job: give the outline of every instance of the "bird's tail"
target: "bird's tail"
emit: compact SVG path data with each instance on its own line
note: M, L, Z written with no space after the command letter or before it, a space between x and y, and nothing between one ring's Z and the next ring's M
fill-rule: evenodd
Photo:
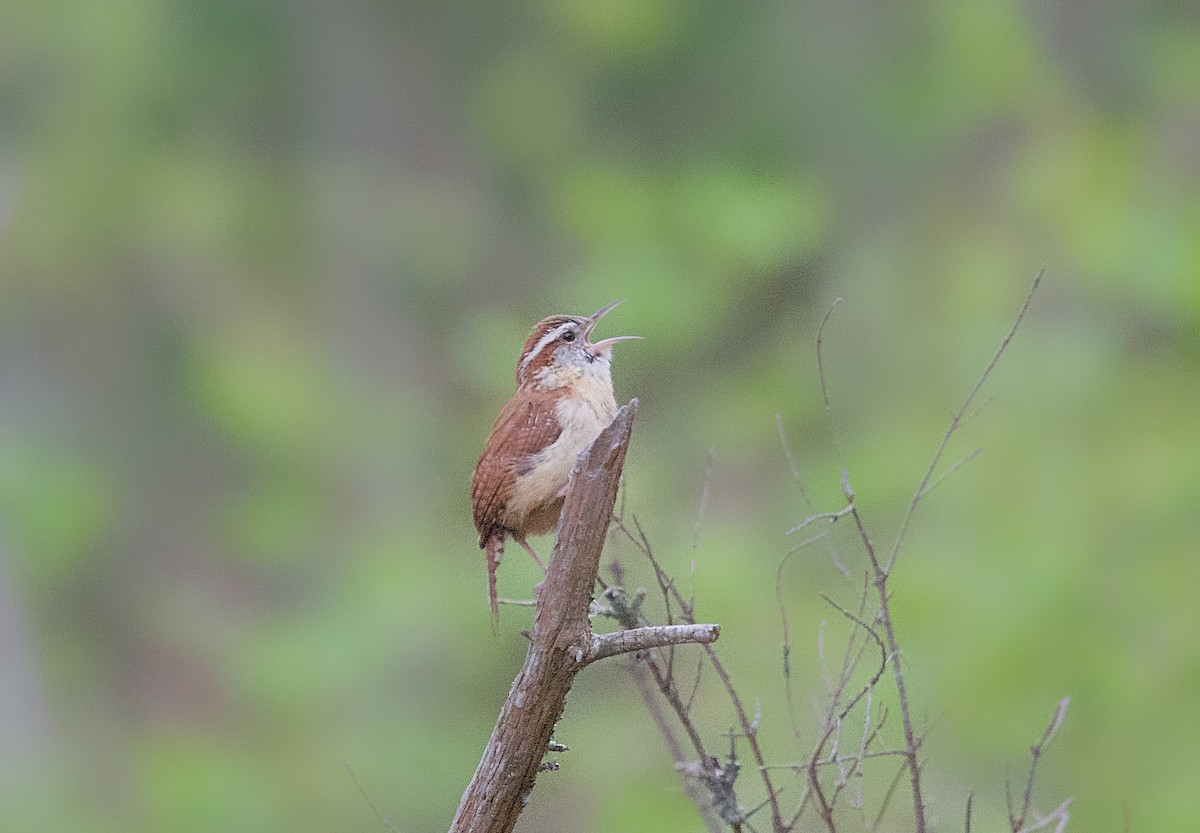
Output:
M488 573L488 585L494 632L498 630L498 600L496 575L498 566L504 554L504 539L502 535L494 535L485 543L485 551Z

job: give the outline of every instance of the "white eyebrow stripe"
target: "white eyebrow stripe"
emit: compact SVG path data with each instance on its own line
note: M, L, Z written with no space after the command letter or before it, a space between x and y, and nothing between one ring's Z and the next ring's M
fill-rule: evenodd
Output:
M521 367L524 368L549 344L559 337L564 332L573 327L573 322L567 322L556 327L541 338L527 356L522 360Z

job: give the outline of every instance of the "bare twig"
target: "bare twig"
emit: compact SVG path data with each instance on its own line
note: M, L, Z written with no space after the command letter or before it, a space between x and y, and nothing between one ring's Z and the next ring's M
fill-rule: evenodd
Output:
M697 753L698 757L695 761L683 761L679 756L675 756L677 770L685 777L685 787L703 818L707 819L711 809L736 830L740 829L739 825L745 820L733 786L738 770L735 758L731 757L724 767L720 766L716 758L708 754L696 726L689 713L689 706L683 703L673 676L667 676L653 656L645 656L644 662L660 691L675 714ZM691 783L699 783L707 794L707 801L697 801L690 788Z
M1032 824L1023 827L1016 833L1032 833L1036 831L1046 829L1053 823L1055 833L1062 833L1069 821L1069 807L1074 799L1068 796L1056 809L1046 816L1036 818Z
M715 450L711 448L707 452L704 478L696 520L693 528L692 545L693 552L697 549L700 536L705 518L710 496L710 487L715 455Z
M699 686L699 669L685 702L675 678L673 640L652 645L667 648L661 655L650 650L638 665L646 667L694 745L699 760L679 763L677 751L672 751L680 770L706 785L713 805L733 831L754 831L748 818L760 809L770 807L773 833L791 833L811 803L828 833L836 833L835 808L840 796L863 813L862 779L864 762L883 756L904 759L888 787L872 823L865 814L861 822L869 830L878 829L906 772L913 797L914 833L928 833L920 754L926 739L914 726L895 624L892 617L888 581L914 515L924 497L981 452L977 449L942 469L948 445L966 421L978 413L980 393L1015 336L1043 278L1039 270L1010 329L950 423L903 516L890 552L878 551L859 508L847 468L841 469L845 507L831 512L817 512L811 503L778 414L776 420L784 455L809 515L786 532L792 536L820 523L828 525L791 547L781 558L775 571L776 598L783 634L782 658L789 712L794 732L799 736L793 703L790 662L791 641L783 588L784 570L793 553L828 536L830 527L843 517L852 517L869 565L856 613L824 598L852 624L839 674L829 675L825 662L823 622L819 653L830 691L822 735L807 763L783 767L766 764L759 738L761 710L751 716L712 646L704 643L704 655L720 679L740 724L740 733L730 732L731 752L725 765L707 754L690 711ZM682 633L695 624L695 598L686 598L658 562L636 515L626 524L624 505L613 523L650 562L663 600L667 622ZM1065 825L1069 800L1045 818L1032 812L1032 791L1038 760L1062 721L1066 699L1038 745L1032 747L1033 757L1019 812L1009 787L1009 814L1013 833L1026 833ZM875 749L888 712L875 716L875 689L890 664L895 681L904 739L903 749ZM732 785L739 768L733 745L737 737L745 738L766 789L766 798L749 812L742 810ZM806 777L796 813L785 824L770 771L786 768ZM816 338L818 374L823 402L838 451L842 452L824 361L824 331L841 299L837 299L823 317ZM709 498L712 456L710 451L692 545L695 551ZM872 646L879 649L879 665L864 686L850 688ZM634 651L647 651L629 632L614 640ZM965 824L970 833L973 797L968 795ZM850 574L830 544L834 564L845 574ZM862 730L849 715L861 706ZM638 630L663 632L663 626ZM667 727L663 736L670 739L674 733Z
M882 639L861 617L861 609L865 602L866 594L864 589L859 613L855 614L841 606L824 594L821 595L832 607L867 633L880 649L880 665L874 674L856 694L846 702L841 711L834 716L833 711L841 701L841 696L853 668L857 666L859 659L852 659L854 639L853 635L849 638L841 676L830 705L830 712L826 719L825 731L815 747L807 765L809 790L806 799L810 794L817 802L819 815L830 833L835 833L834 806L843 787L846 775L844 771L836 784L832 795L827 795L819 781L819 768L822 764L837 760L836 741L843 721L861 700L869 695L883 675L890 659ZM794 827L806 806L803 801L789 822L788 828ZM832 740L835 744L828 761L821 761L824 748Z
M654 689L647 673L646 663L631 658L627 665L628 670L651 716L663 737L665 743L678 771L682 771L679 766L686 763L681 744L654 694ZM725 828L724 822L717 817L711 794L697 778L683 777L683 783L685 792L696 808L709 833L721 833ZM706 760L708 756L701 752L701 760Z
M1006 798L1011 830L1015 833L1025 830L1036 830L1046 826L1046 820L1040 820L1036 827L1026 827L1031 809L1033 789L1039 760L1061 726L1065 718L1070 702L1070 696L1062 698L1056 706L1055 711L1040 740L1030 749L1031 761L1026 781L1020 813L1014 811L1011 784L1006 783ZM1059 809L1045 818L1049 819L1061 811L1065 813L1066 806L1071 802L1069 798Z
M859 614L853 613L839 605L822 592L821 597L836 610L868 634L877 645L880 650L880 666L867 685L862 688L857 695L850 700L838 715L837 720L842 720L847 716L861 698L866 695L878 681L885 670L890 657L883 641L871 626L866 623L861 617L861 609ZM849 666L849 661L844 665Z
M691 691L686 704L686 710L690 713L696 696L699 690L704 665L703 656L697 662L695 675Z
M721 681L730 699L765 786L772 815L772 828L778 832L784 829L777 798L778 794L765 767L766 760L757 736L757 727L752 723L727 671L710 645L704 645L705 654ZM658 562L635 514L632 518L637 535L620 519L614 516L614 525L641 551L653 568L669 613L673 602L683 621L689 624L695 624L692 606L682 595L673 581ZM674 687L672 669L669 665L660 683L660 688L669 681L670 687ZM683 721L686 716L686 704L679 701L677 712ZM695 729L688 718L684 722L685 728Z
M698 729L690 718L687 707L680 695L673 677L667 676L659 664L653 657L648 657L645 661L658 688L675 713L701 760L708 760L710 756L707 753Z
M890 608L889 576L912 518L925 495L940 482L978 452L973 452L963 460L957 462L935 479L935 475L949 443L975 402L982 387L992 373L1020 326L1043 276L1043 271L1038 271L1011 328L954 417L915 492L897 533L891 552L885 560L880 558L857 506L848 471L843 466L842 479L848 514L852 516L870 564L872 581L879 606L877 618L886 641L886 657L892 664L905 740L904 750L913 798L914 821L917 833L925 833L927 828L918 753L922 743L914 729L898 642ZM817 337L817 364L823 403L831 421L831 428L840 453L841 448L824 366L823 345L824 329L837 303L824 316ZM816 768L810 766L810 779L827 827L832 828L832 803L827 800L815 778ZM798 525L799 530L820 517L814 516Z
M793 452L783 427L782 415L776 412L776 426L782 449L792 477L800 493L802 501L811 515L815 514L815 508L804 484ZM830 543L827 548L832 562L842 575L848 578L851 574L849 569L840 558L834 545ZM788 551L788 555L817 539L814 538L793 547ZM786 640L786 626L785 628L785 642Z
M831 405L824 367L823 354L823 340L825 328L835 309L844 300L840 297L835 299L824 316L819 326L816 341L816 354L820 387L826 411L831 412Z
M581 655L581 661L587 663L615 655L685 644L701 644L713 642L719 637L720 627L714 624L689 624L683 625L644 627L592 636L590 650Z
M857 613L852 615L836 604L827 595L822 594L823 599L856 625L847 640L838 681L832 688L832 694L824 725L828 727L833 721L843 719L849 710L834 718L835 712L853 675L861 663L869 642L865 637L861 644L856 646L856 637L859 627L867 630L870 637L882 646L874 629L866 625L864 617L870 585L868 576L864 575L864 582L859 601Z
M681 774L687 776L698 766L704 777L698 778L684 777L684 789L711 831L721 829L721 823L714 816L718 804L729 805L724 791L732 789L730 785L720 787L721 794L713 793L713 787L722 782L717 773L717 762L706 750L698 729L690 716L691 698L684 704L673 675L666 673L653 652L640 655L627 666ZM632 602L619 586L612 586L602 595L608 606L600 611L616 619L628 630L639 629L646 618L641 614L641 603L645 593L639 591ZM693 762L685 761L680 744L653 694L648 675L678 719L699 758ZM616 580L623 580L623 570L618 563L611 566ZM622 522L619 516L612 521L621 529ZM692 627L685 625L668 627Z
M843 468L843 482L847 500L853 508L852 514L873 572L873 580L879 604L879 620L883 627L892 664L905 741L905 747L914 807L914 820L917 833L926 833L926 824L918 755L920 745L913 727L905 680L902 671L899 646L890 612L890 595L887 584L889 574L880 564L873 544L855 504L855 496L849 482L848 474Z
M828 538L831 530L827 528L804 539L791 546L785 553L781 559L779 567L781 568L793 554L806 548L816 542ZM781 569L777 569L777 576L781 578ZM849 577L848 567L847 571L843 573L846 577Z
M783 534L790 535L804 529L817 521L826 520L834 522L850 513L851 507L848 505L842 509L835 512L818 513L810 516L788 530Z
M980 454L984 450L981 448L976 448L969 453L964 457L958 460L950 466L935 479L928 484L921 492L922 498L938 486L967 462L973 459Z
M817 767L826 767L841 764L852 763L860 759L860 755L856 754L840 756L835 759L827 758L816 762ZM872 751L861 755L862 760L898 757L904 757L903 749ZM772 764L766 767L771 770L789 770L794 772L802 770L811 765L811 761L800 763ZM872 734L876 736L880 725L877 725Z
M1012 325L1000 345L952 420L920 484L915 492L907 512L902 520L894 544L885 564L885 570L889 573L902 546L909 524L929 486L934 474L951 439L963 421L964 417L1016 334L1030 306L1044 274L1044 267L1037 272Z
M877 830L880 826L897 788L901 781L904 774L908 767L907 762L898 768L885 793L879 809L869 830Z
M757 730L752 724L725 668L710 645L704 645L705 652L712 666L721 680L728 694L745 737L758 767L766 789L771 810L773 829L778 830L782 829L782 820L777 799L777 792L772 783L768 772L762 768L766 761L757 737Z
M378 810L348 763L343 763L344 767L361 796L378 820L386 829L395 833L396 829L392 822L383 816Z
M782 647L782 662L785 685L785 693L793 734L799 734L791 683L790 664L791 643L790 636L790 626L783 594L783 571L792 555L816 541L826 537L829 530L825 529L814 535L807 537L791 547L780 559L776 567L775 584L776 603L780 617L783 642ZM848 511L849 507L837 512L814 514L784 534L792 534L819 520L827 520L834 523ZM779 427L781 440L794 475L799 477L780 422ZM849 576L849 571L838 557L835 549L830 545L829 550L833 562L844 575ZM811 504L801 483L800 488L804 500L811 510Z
M715 759L677 763L677 769L683 775L696 779L706 787L711 797L713 806L722 820L734 830L739 831L744 826L753 831L747 821L747 814L740 805L733 785L740 771L740 766L735 757L731 754L725 765L719 765Z
M792 477L798 488L805 503L809 505L810 501L791 447L783 427L782 414L777 412L775 416L777 429L784 455Z

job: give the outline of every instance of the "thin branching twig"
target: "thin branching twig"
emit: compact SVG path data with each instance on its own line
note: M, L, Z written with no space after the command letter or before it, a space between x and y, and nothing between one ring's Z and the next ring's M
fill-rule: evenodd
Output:
M1026 827L1031 810L1032 796L1038 763L1042 755L1063 723L1070 703L1070 696L1062 698L1057 705L1051 719L1039 741L1031 747L1031 761L1026 780L1020 812L1015 811L1011 787L1011 783L1006 783L1006 799L1011 830L1015 833L1025 830L1035 830L1045 826L1044 820L1036 827ZM1065 804L1059 809L1065 813Z
M744 737L750 749L767 793L772 819L772 830L783 832L784 828L777 797L778 791L773 784L768 770L764 769L766 760L757 736L757 728L753 723L727 671L715 651L706 651L705 655L721 682L733 706ZM646 558L652 567L669 611L672 601L678 611L679 618L689 624L694 624L692 604L683 597L674 582L660 565L636 516L632 514L631 519L637 534L621 519L614 516L613 524ZM673 669L669 668L663 673L664 682L673 679ZM678 713L686 714L686 704L680 700Z
M1013 340L1030 306L1044 274L1038 271L1006 336L954 415L900 522L890 552L878 549L859 506L846 465L841 468L844 507L831 511L818 511L812 503L778 414L775 420L785 458L808 515L785 533L792 536L816 526L818 530L791 546L780 559L775 570L775 595L783 635L782 660L786 696L793 735L799 737L792 686L790 625L783 587L784 569L795 553L818 541L827 540L833 563L844 576L852 573L838 556L829 533L838 520L850 517L867 562L857 611L841 605L823 593L823 599L851 623L839 669L833 673L826 663L825 621L818 634L818 653L828 689L820 735L807 761L789 765L767 764L758 735L762 718L760 705L752 715L712 646L702 645L708 665L712 666L733 708L741 731L729 731L730 753L724 765L708 753L691 711L700 687L702 662L684 695L676 679L673 651L650 652L640 660L690 740L700 760L680 763L679 769L707 786L714 808L732 831L755 831L749 817L769 807L772 833L793 833L808 807L813 807L826 831L837 833L839 800L856 808L866 830L878 830L906 773L912 795L913 831L928 833L920 754L927 738L915 728L891 605L890 576L912 521L924 497L981 452L977 448L945 468L942 464L951 440L980 409L979 394ZM696 597L686 598L658 561L635 514L626 522L624 499L613 523L652 566L667 623L695 624ZM1054 829L1060 833L1068 817L1069 799L1045 817L1032 811L1032 794L1038 761L1065 716L1065 698L1039 743L1032 748L1032 760L1019 808L1009 785L1007 792L1012 833ZM732 784L739 768L735 745L739 737L749 746L767 796L749 811L742 810ZM885 756L903 759L872 818L865 814L862 790L865 763ZM889 710L877 708L876 687L891 666L904 744L896 749L879 748ZM816 340L817 369L822 399L839 456L845 460L824 360L824 333L840 298L831 305L820 322ZM785 823L771 773L787 769L800 776L803 789L794 812ZM693 554L697 549L710 497L713 457L710 450L692 541ZM878 663L866 683L853 684L872 648L878 649ZM965 824L967 833L971 831L973 795L967 797ZM672 753L678 761L678 741Z
M909 525L922 499L927 492L931 481L950 441L964 420L964 416L993 372L1015 336L1030 306L1044 275L1043 267L1036 274L1010 329L952 420L923 477L902 520L890 553L885 564L885 571L890 571L900 551Z
M981 390L1016 334L1041 281L1045 270L1039 270L1008 333L954 416L929 466L916 489L907 511L900 524L894 544L886 559L881 559L857 505L848 470L842 466L843 492L847 502L845 511L853 518L860 542L867 556L878 607L877 619L886 643L886 654L892 666L904 735L906 764L912 793L915 830L919 833L927 831L919 755L922 742L914 728L898 641L890 608L889 577L911 521L924 496L939 483L979 452L972 453L935 478L949 442L967 417ZM836 301L826 313L818 330L816 350L818 376L823 401L835 443L843 457L837 422L834 418L823 353L824 331L836 306ZM832 831L832 809L814 778L816 768L810 768L810 780L827 826ZM797 531L821 517L810 511L810 517L796 526Z
M397 829L392 822L383 816L379 811L360 782L353 770L348 763L344 763L343 765L352 781L363 799L377 819L386 829L392 833L396 833Z

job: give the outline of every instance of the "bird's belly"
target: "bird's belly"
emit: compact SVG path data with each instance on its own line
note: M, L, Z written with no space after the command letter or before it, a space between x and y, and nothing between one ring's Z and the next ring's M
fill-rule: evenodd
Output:
M512 514L525 520L525 525L535 516L553 515L549 524L538 530L529 529L530 534L549 532L557 521L557 514L570 473L579 455L615 417L615 402L610 395L606 397L565 397L556 404L556 415L563 430L556 441L535 455L523 466L527 471L516 478L508 509ZM560 504L551 512L546 511L555 503Z

